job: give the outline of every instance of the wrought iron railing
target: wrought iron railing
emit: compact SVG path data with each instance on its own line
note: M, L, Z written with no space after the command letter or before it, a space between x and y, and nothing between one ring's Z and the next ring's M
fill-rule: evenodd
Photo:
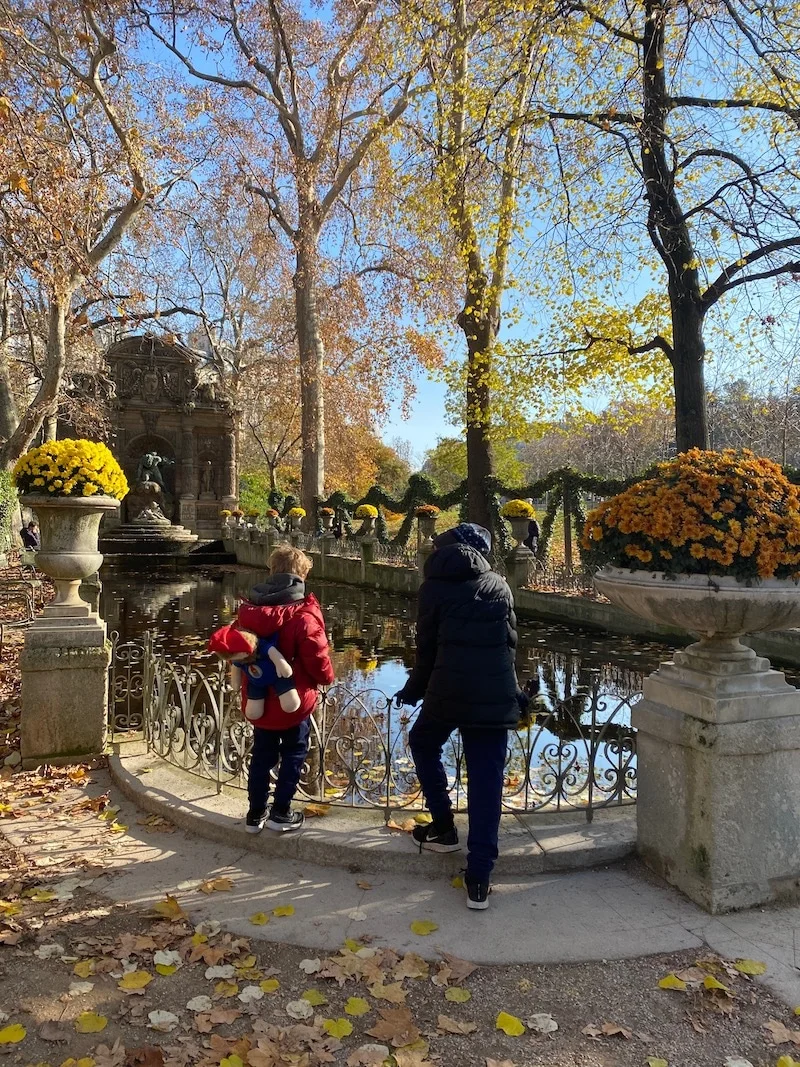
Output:
M241 716L239 694L231 688L225 663L208 656L172 658L156 647L149 634L143 643L114 641L110 683L110 725L114 735L140 730L150 751L170 764L215 783L217 789L246 787L253 728ZM510 734L504 789L504 809L510 813L583 809L590 821L596 809L636 802L636 740L629 713L638 696L626 698L602 692L598 686L580 691L567 700L532 716L530 724ZM337 683L322 693L312 721L311 746L300 786L304 798L340 806L416 811L425 807L408 745L408 735L418 711L396 708L389 696L374 688L355 692ZM466 810L466 774L458 732L446 744L443 757L455 810Z

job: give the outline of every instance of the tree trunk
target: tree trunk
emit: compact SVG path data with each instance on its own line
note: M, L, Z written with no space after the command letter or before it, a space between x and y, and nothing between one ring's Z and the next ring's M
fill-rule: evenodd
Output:
M43 432L42 436L44 442L54 441L57 439L58 419L57 414L50 414L43 420Z
M492 530L492 521L486 490L486 479L494 474L494 456L490 437L491 417L491 387L490 380L492 348L497 330L487 316L479 320L472 309L481 307L483 300L478 294L468 294L466 307L457 320L466 334L468 353L466 403L467 484L469 520Z
M0 467L10 467L27 451L45 419L54 407L63 378L66 364L66 318L72 293L63 292L51 296L48 307L48 336L46 350L44 375L36 395L21 417L13 433L0 450Z
M296 324L300 366L302 456L301 480L301 501L310 519L314 512L316 500L324 495L325 445L324 414L324 348L319 328L316 289L316 242L306 241L298 246L296 256L296 271L293 279L295 298Z
M9 363L9 344L12 327L11 318L11 295L7 277L0 279L0 442L5 442L10 438L18 424L18 413L11 383Z
M706 394L704 375L705 346L703 336L703 315L689 293L673 295L671 302L673 333L673 349L671 360L673 368L677 449L679 453L695 447L708 448L708 428Z

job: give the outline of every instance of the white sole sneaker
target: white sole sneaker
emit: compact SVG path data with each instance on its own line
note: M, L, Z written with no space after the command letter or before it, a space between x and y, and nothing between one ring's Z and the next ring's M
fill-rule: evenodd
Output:
M255 825L245 825L245 829L247 833L252 834L256 834L260 833L263 829L266 823L266 818Z
M473 901L471 898L467 897L467 908L471 910L487 910L489 907L488 897L485 901Z
M437 853L451 853L461 851L462 847L460 843L450 844L444 844L433 842L425 842L420 845L415 842L421 850L429 851Z
M305 820L292 824L288 824L282 823L268 819L265 824L267 828L280 833L291 832L297 831L303 828Z

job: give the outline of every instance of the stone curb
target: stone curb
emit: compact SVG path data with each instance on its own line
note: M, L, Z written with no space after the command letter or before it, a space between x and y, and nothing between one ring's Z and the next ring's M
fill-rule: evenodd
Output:
M281 835L265 830L256 835L245 832L240 802L214 793L210 783L184 776L153 756L113 756L108 760L111 777L121 792L139 808L168 819L178 827L196 836L277 859L302 861L359 872L409 873L436 878L455 875L465 864L465 851L445 855L425 852L423 861L407 835L386 830L382 812L343 808L322 819L308 819L303 832ZM497 874L530 876L541 873L584 869L623 860L635 850L635 808L598 813L590 826L581 814L503 816ZM456 817L462 842L466 842L466 817Z

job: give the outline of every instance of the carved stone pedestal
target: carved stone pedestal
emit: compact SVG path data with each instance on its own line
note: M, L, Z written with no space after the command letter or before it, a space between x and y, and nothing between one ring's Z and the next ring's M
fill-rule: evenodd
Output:
M20 661L22 680L21 752L23 769L32 769L44 763L59 764L75 763L103 753L106 741L108 673L110 650L104 625L87 604L79 612L72 604L67 610L51 604L28 631Z
M764 660L734 639L692 646L653 673L644 683L644 700L634 706L632 719L637 731L639 782L637 812L639 853L647 864L711 913L747 907L780 897L796 895L800 886L800 693Z

